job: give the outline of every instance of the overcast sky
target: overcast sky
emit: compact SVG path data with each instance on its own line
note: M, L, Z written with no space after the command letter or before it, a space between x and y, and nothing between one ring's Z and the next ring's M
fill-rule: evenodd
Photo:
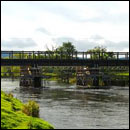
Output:
M1 34L2 38L1 45L2 50L46 50L47 47L51 48L52 46L56 47L62 45L62 42L66 42L70 41L75 45L77 50L81 51L85 51L99 45L102 45L111 51L129 51L129 2L125 1L111 1L113 2L107 1L83 1L79 2L73 1L24 1L2 1L1 4Z

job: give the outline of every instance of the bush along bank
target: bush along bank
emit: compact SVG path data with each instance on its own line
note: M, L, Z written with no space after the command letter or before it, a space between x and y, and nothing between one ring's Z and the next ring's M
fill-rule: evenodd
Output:
M18 99L14 98L12 94L5 94L2 90L1 95L1 129L54 129L54 127L52 125L45 121L39 118L38 119L39 113L39 108L38 104L37 104L33 101L29 101L29 103L28 104L24 104L20 101Z

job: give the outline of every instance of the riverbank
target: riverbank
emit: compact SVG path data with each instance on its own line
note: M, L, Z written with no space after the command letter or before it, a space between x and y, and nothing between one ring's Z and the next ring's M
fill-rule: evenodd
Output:
M13 97L11 94L5 94L2 90L1 95L1 129L54 129L54 127L52 125L45 121L39 118L28 116L22 112L22 109L24 104L20 101L18 99L14 98Z

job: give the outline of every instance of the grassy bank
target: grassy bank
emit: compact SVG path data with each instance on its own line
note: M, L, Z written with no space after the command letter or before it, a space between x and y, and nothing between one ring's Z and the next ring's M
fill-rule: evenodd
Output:
M125 76L129 76L129 73L127 72L123 72L125 73L116 73L116 75Z
M51 77L46 79L46 80L51 81L55 81L62 82L61 78L57 75L59 74L53 73L44 73L45 76L49 76ZM70 78L69 79L69 84L73 84L76 83L76 75L74 78L74 76Z
M22 102L15 98L13 98L13 96L9 94L5 94L4 92L1 92L1 129L53 129L53 126L47 122L39 118L28 116L22 112L22 111L24 104Z

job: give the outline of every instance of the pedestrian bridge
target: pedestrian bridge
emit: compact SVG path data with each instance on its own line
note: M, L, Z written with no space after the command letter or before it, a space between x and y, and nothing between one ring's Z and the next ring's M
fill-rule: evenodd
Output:
M1 66L35 66L33 65L41 66L86 66L90 67L107 66L129 66L129 52L76 52L78 51L72 52L64 52L54 51L56 52L50 51L1 51Z

